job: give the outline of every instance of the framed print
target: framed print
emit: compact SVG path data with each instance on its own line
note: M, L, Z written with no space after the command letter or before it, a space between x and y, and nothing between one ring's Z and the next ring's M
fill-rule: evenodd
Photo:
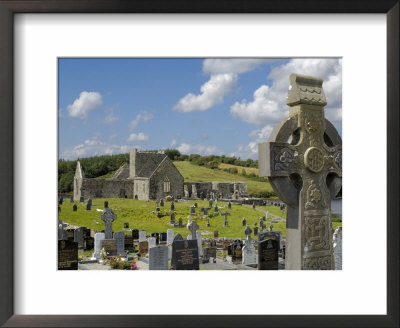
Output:
M1 158L1 199L4 215L0 221L1 293L0 322L5 326L223 326L327 326L332 325L379 326L398 326L398 163L399 7L398 1L373 1L339 4L335 1L300 3L296 1L210 3L114 1L73 2L67 1L6 1L0 1L1 40L1 139L3 154ZM254 147L262 142L257 133L236 121L259 123L242 114L243 108L250 114L261 94L270 96L274 89L270 82L281 67L297 70L308 59L317 63L319 58L341 64L338 75L330 74L325 93L343 99L343 208L343 270L319 271L275 270L202 270L198 271L60 270L55 233L56 199L63 216L73 217L72 203L60 204L57 187L57 168L59 159L82 159L82 169L76 164L73 184L109 183L108 176L102 182L77 179L87 168L83 154L98 155L95 144L110 145L110 149L129 151L124 145L140 145L157 137L185 153L188 149L204 150L205 144L194 139L214 134L220 139L230 139L229 128L235 127L245 144L255 140ZM134 165L145 153L138 151L129 157L129 171L135 171L133 182L120 181L114 198L128 198L159 207L159 195L181 198L175 191L175 182L164 172L172 166L153 163L147 167L158 166L156 196L151 196L145 170ZM112 213L96 203L100 189L86 187L85 194L74 193L72 201L79 210L86 210L88 224L105 226L104 236L111 231ZM332 154L320 155L312 139L301 163L315 176L329 159L330 168L341 176L341 146L329 135L325 142ZM279 144L283 139L270 140L269 148L281 147L271 160L281 163L268 170L262 162L259 168L266 176L287 173L284 168L296 145L296 131L292 131L292 144ZM145 91L159 103L136 97L135 117L123 116L125 103L120 99L134 88L144 90L146 79L159 86ZM287 103L296 104L293 96L297 88L321 95L320 80L293 75ZM236 183L229 194L216 196L222 207L217 212L226 227L231 219L223 201L245 193ZM322 196L318 186L310 185L307 190L305 210L317 205ZM58 238L66 257L80 239L75 229L71 236ZM178 187L199 198L204 180ZM307 246L307 234L322 241L324 235L320 220L303 237ZM228 61L250 60L231 74L221 70ZM113 233L104 246L110 253L121 246ZM128 219L116 223L121 231L129 231L134 221ZM190 225L193 248L197 221L203 229L208 222L197 220ZM162 220L166 204L147 217ZM319 125L311 118L300 129L316 130ZM121 127L110 128L119 120L130 125L124 136ZM207 109L212 106L223 112L229 107L229 116L223 117ZM191 119L190 112L204 112L205 121ZM90 216L91 207L102 215L103 224ZM112 83L112 77L128 76L123 84ZM179 88L181 92L169 104L167 96ZM62 267L76 269L65 256ZM180 202L171 202L171 211L179 211ZM150 242L167 238L154 233ZM122 166L115 174L121 177L127 172ZM163 115L165 124L156 125L157 117ZM104 110L103 116L94 116L97 107ZM236 257L237 244L227 256ZM166 267L169 261L150 265ZM270 150L259 145L259 154ZM230 90L235 97L226 104ZM318 262L309 267L328 267ZM224 144L215 143L214 153ZM262 65L272 65L267 74ZM342 117L341 103L336 114ZM308 266L305 254L302 269ZM101 70L109 70L108 75L100 75ZM192 133L193 144L186 140ZM222 91L207 93L209 88ZM196 78L197 84L187 88Z

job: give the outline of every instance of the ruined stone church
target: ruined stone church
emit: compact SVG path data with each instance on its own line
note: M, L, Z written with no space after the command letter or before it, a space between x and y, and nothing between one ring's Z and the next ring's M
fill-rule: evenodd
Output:
M112 177L107 179L85 178L84 170L78 160L73 183L74 194L73 199L78 202L82 196L85 199L92 198L128 198L142 200L151 200L163 198L170 195L176 199L182 198L193 199L214 197L226 199L240 199L248 196L247 187L244 182L185 182L183 177L173 163L163 151L154 152L146 151L138 151L134 149L130 151L130 163L120 167Z
M79 201L80 197L89 198L132 198L142 200L159 199L170 195L177 199L183 197L183 187L184 179L173 163L163 151L155 152L140 152L135 149L130 151L130 163L120 167L112 177L107 179L85 178L84 170L78 160L74 178L74 200Z

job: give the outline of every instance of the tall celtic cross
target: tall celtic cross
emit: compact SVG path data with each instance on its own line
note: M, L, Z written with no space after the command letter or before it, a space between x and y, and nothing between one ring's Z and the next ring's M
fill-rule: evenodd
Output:
M111 209L107 207L108 208L104 208L104 211L102 215L101 216L101 221L102 219L105 223L105 239L112 239L112 224L116 219L117 218L116 214L113 213Z
M196 221L194 219L193 222L192 220L188 226L189 231L190 230L192 236L192 240L196 240L197 239L196 232L197 231L199 227Z
M292 74L290 78L290 86L287 99L287 104L290 108L289 117L278 124L270 135L268 142L259 144L259 168L260 176L268 177L275 192L281 200L287 203L286 242L286 254L285 265L286 269L303 270L334 270L331 218L331 201L337 194L341 188L342 166L342 152L341 139L335 128L324 116L324 107L327 103L322 86L323 80L315 77Z

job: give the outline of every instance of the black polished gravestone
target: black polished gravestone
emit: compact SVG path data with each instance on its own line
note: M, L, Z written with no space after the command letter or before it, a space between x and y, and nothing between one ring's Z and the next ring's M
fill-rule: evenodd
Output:
M197 240L184 240L180 234L177 234L174 239L172 245L172 249L171 268L174 270L199 270L199 260L198 245Z
M105 248L104 249L108 257L115 256L117 256L117 247L116 240L114 239L103 239L101 242L101 248Z
M263 231L258 233L258 270L278 270L278 254L280 247L280 231Z
M85 240L84 241L84 250L87 250L94 249L94 239L93 237L89 237Z
M78 244L79 243L68 240L59 240L58 243L58 270L78 270Z
M207 247L203 248L203 263L208 262L210 258L213 258L213 263L216 263L217 251L217 247Z
M167 234L166 232L162 232L161 234L160 232L160 243L166 243L167 241Z
M130 223L126 222L124 224L124 229L127 230L129 229L129 224Z
M133 229L132 232L132 237L134 240L138 240L139 238L139 230L137 229Z
M67 239L71 241L74 241L74 229L67 229Z
M125 250L127 250L131 251L135 249L132 235L129 235L125 234L124 242L124 246Z

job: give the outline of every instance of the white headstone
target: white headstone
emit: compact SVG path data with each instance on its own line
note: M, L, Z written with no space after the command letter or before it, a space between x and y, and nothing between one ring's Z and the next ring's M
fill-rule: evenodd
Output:
M100 252L102 240L106 239L105 238L105 233L96 233L94 236L94 252L92 257L98 259L100 258Z
M270 214L268 210L266 213L266 219L269 219L270 218Z
M187 237L187 240L192 240L192 236L190 233Z
M174 233L173 229L168 229L167 232L167 244L169 244L173 242L174 237Z
M246 265L253 264L257 264L255 247L253 246L252 242L246 242L242 249L242 264Z
M146 231L144 230L139 230L139 242L147 241L146 240Z
M152 237L150 237L146 240L148 240L148 247L149 249L153 247L156 247L156 238Z
M197 241L198 247L198 252L200 258L202 255L202 237L201 233L197 231L196 234Z
M168 247L166 246L156 246L149 248L149 270L168 270Z

